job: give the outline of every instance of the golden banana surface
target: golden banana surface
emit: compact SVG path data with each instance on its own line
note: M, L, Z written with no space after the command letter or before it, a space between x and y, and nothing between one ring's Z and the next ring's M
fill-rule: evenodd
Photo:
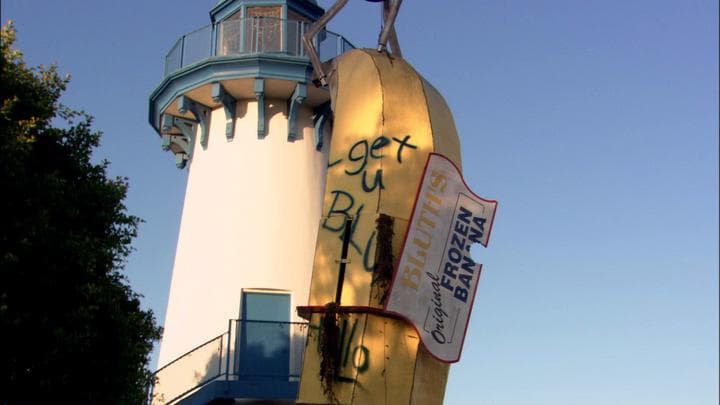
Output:
M368 49L358 49L344 54L335 61L335 69L329 76L334 120L322 220L319 229L309 299L310 325L297 403L319 404L334 401L345 404L442 404L449 365L436 360L425 351L415 330L403 320L385 316L382 312L383 287L374 282L378 232L376 220L381 213L394 218L392 252L397 261L428 153L442 153L461 168L459 141L452 116L442 96L403 59ZM335 301L339 281L342 285L341 312L346 312L339 320L338 374L332 385L333 399L324 393L320 377L321 354L319 340L323 306ZM346 258L341 257L346 218L353 218ZM339 264L346 261L344 279L339 280ZM366 311L355 307L374 308Z

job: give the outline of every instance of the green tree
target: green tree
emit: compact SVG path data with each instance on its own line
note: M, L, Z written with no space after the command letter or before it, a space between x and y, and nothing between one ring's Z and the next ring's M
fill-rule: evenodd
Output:
M21 52L12 48L16 32L11 22L3 26L1 35L0 114L0 342L0 404L40 403L50 398L60 403L133 404L143 401L145 387L151 376L147 366L153 343L161 336L152 312L141 309L139 297L128 285L122 271L140 220L127 213L123 202L128 184L124 178L107 178L107 162L96 164L91 161L92 150L98 146L101 133L91 129L91 116L62 107L58 100L69 79L61 78L55 67L27 68Z

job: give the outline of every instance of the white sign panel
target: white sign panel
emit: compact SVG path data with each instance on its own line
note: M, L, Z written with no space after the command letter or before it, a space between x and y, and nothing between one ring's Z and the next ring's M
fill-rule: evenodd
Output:
M477 243L487 246L498 202L479 197L468 188L456 166L444 156L432 153L428 159L406 236L398 267L394 275L392 286L385 310L400 315L412 323L418 332L424 345L432 355L444 362L455 362L459 360L481 270L481 266L470 257L470 244Z

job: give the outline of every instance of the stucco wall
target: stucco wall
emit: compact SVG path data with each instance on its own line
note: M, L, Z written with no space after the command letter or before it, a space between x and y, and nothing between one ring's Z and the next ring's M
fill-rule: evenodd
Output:
M228 319L239 319L242 288L271 288L291 291L292 317L297 322L294 306L307 304L316 238L322 206L330 130L326 127L324 147L321 153L315 150L311 110L305 106L300 107L297 123L299 139L292 143L287 141L287 102L283 100L266 100L267 137L259 139L257 133L257 103L253 101L238 101L234 140L226 140L224 111L221 107L212 112L207 147L202 147L197 138L193 156L189 164L189 173L169 298L158 365L163 366L194 347L227 330Z

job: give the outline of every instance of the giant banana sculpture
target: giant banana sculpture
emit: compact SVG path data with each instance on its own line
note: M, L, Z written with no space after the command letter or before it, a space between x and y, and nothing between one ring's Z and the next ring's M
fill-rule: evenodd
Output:
M308 306L298 308L310 323L297 403L388 404L442 404L449 365L433 358L423 347L415 330L404 321L382 312L388 278L382 271L394 257L398 257L428 155L432 152L443 154L460 167L460 145L452 116L442 96L396 53L390 54L380 46L380 50L361 49L348 52L337 58L331 64L316 68L318 78L329 86L334 120L322 220L319 229Z

